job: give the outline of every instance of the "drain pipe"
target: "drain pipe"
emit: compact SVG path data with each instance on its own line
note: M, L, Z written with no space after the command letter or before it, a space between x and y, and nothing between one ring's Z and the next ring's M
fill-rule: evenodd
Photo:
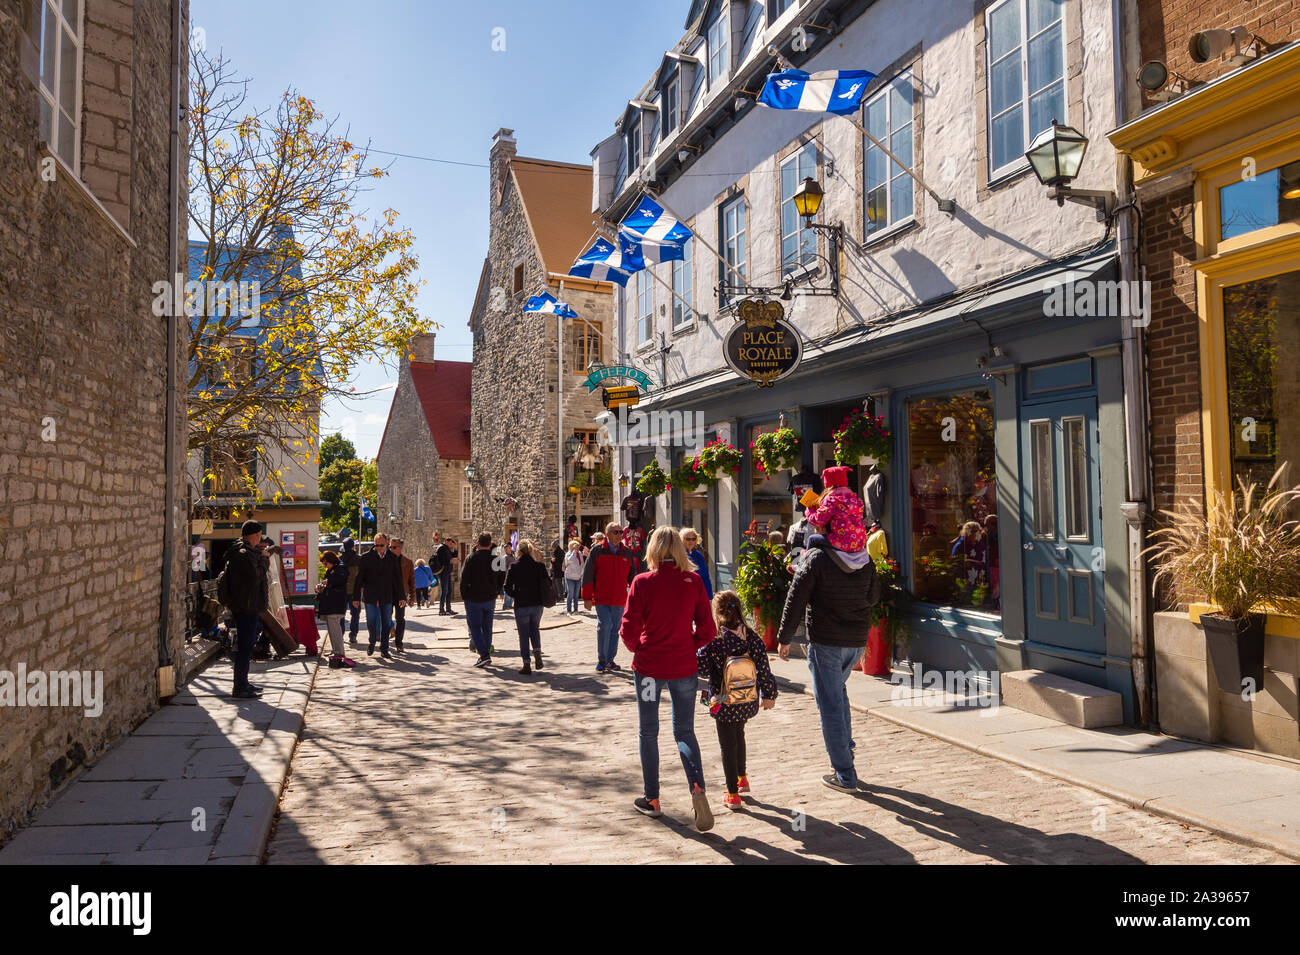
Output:
M1144 554L1149 503L1149 461L1148 450L1149 422L1145 367L1144 327L1150 320L1150 303L1143 293L1140 319L1124 318L1128 325L1122 337L1121 348L1127 461L1127 500L1120 506L1127 526L1131 655L1136 707L1136 722L1147 728L1155 723L1155 684L1148 611L1146 568ZM1121 214L1117 221L1120 279L1131 290L1140 278L1139 245L1141 237L1134 228L1133 216ZM1112 0L1115 71L1116 126L1128 120L1123 80L1127 74L1126 35L1120 0ZM1117 154L1117 191L1123 202L1137 203L1133 189L1131 162L1126 155Z
M174 289L167 317L167 359L165 409L164 517L160 611L158 639L159 673L159 697L171 696L175 690L175 671L169 645L170 616L172 609L173 568L175 561L177 506L175 475L177 456L177 319L174 303L179 299ZM168 266L173 282L180 282L178 231L179 227L180 162L181 60L181 0L171 0L170 115L170 135L168 237Z

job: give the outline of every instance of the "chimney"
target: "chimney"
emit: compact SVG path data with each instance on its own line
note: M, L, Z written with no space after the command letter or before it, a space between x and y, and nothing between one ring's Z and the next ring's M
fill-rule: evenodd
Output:
M500 205L504 185L509 166L517 152L517 146L512 129L500 128L494 136L490 156L490 170L493 205Z
M407 349L411 361L426 363L433 363L435 359L434 349L436 334L432 332L413 335Z

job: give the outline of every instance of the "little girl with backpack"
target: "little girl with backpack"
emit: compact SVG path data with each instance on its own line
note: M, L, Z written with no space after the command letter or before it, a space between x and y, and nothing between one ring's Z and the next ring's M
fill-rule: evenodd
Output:
M746 622L740 598L733 590L723 590L714 596L712 604L718 632L715 638L698 652L699 670L708 680L710 689L706 701L716 723L727 789L724 806L736 812L744 807L740 794L750 792L746 769L745 725L761 708L770 710L775 704L777 688L768 663L767 651L761 639Z

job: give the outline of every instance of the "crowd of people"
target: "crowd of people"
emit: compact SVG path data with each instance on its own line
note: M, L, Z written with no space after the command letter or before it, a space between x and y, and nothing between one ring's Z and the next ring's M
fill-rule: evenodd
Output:
M695 529L657 526L642 551L625 543L625 528L613 521L586 546L576 538L552 541L549 555L529 540L496 547L490 534L480 534L460 569L459 587L475 668L487 668L493 661L492 631L498 598L514 615L524 676L545 668L540 627L544 610L565 599L565 615L578 615L578 602L596 618L596 672L618 673L619 643L628 650L638 718L643 794L634 800L636 810L650 816L660 816L659 705L665 694L670 701L672 733L682 764L697 829L713 827L700 746L693 727L697 705L704 705L715 723L726 791L722 806L738 811L751 788L746 765L745 723L776 703L778 692L764 644L746 620L746 610L737 594L728 588L715 593ZM827 493L803 516L810 530L806 548L790 565L792 578L776 635L778 656L787 661L797 628L806 627L808 667L831 771L822 777L823 785L845 793L858 789L846 682L867 643L871 609L879 590L866 546L861 501L845 487L846 468L829 468L822 476ZM325 623L331 646L330 667L352 667L344 645L345 620L351 612L350 641L356 643L359 611L364 608L370 653L391 661L391 652L402 653L407 608L432 606L430 591L436 588L440 614L450 614L455 541L445 540L427 561L404 556L404 542L378 532L372 549L360 556L352 539L344 540L341 555L324 553L325 574L318 591L318 612ZM247 680L251 650L259 632L258 613L266 609L266 557L260 549L261 525L249 520L226 565L228 598L239 636L235 663L234 696L249 699L261 692Z

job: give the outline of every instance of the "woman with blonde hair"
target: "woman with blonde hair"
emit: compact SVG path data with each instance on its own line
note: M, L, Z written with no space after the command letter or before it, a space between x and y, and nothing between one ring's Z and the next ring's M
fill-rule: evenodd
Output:
M512 601L523 664L519 672L524 675L530 675L534 667L539 671L543 669L543 659L541 651L540 624L548 590L553 595L546 565L538 559L537 550L529 539L519 541L516 561L507 569L504 591ZM531 665L529 655L530 643L534 661Z
M635 577L629 589L621 627L622 642L633 654L632 668L638 709L640 753L645 795L633 803L638 811L655 818L661 814L659 795L658 701L665 690L671 698L673 733L691 792L696 828L703 832L714 825L705 791L700 748L693 729L694 708L697 685L697 651L711 642L717 630L702 581L695 573L677 529L661 526L652 532L645 557L650 570Z

